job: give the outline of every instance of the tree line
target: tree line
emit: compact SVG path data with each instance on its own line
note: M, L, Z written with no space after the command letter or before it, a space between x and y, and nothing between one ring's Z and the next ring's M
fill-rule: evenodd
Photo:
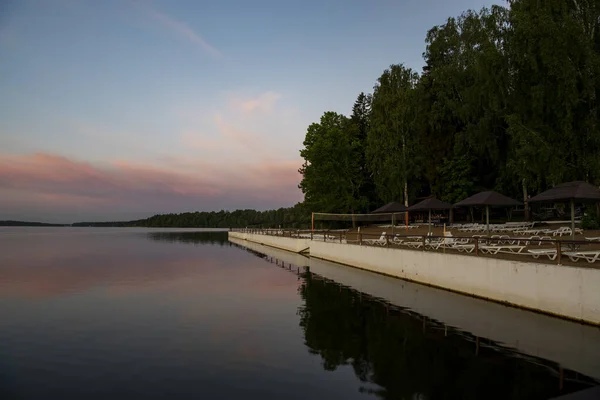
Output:
M0 222L0 226L7 226L38 227L58 227L67 226L64 224L43 223L41 222L22 221L10 220L1 220Z
M208 212L193 212L165 214L160 214L141 220L117 222L81 222L73 224L73 226L116 227L144 227L213 228L273 227L281 226L287 228L310 228L310 215L301 203L292 207L273 210L259 211L250 209L230 211Z
M478 11L467 11L427 31L423 56L425 65L420 73L402 64L392 64L376 81L372 93L358 95L349 117L329 110L316 122L308 127L303 145L300 188L305 196L304 205L308 210L323 212L368 212L387 202L397 200L409 205L419 198L431 195L452 203L481 190L495 190L526 202L528 197L563 181L581 180L600 185L600 144L598 96L600 87L600 8L594 0L511 0L506 7L497 5Z

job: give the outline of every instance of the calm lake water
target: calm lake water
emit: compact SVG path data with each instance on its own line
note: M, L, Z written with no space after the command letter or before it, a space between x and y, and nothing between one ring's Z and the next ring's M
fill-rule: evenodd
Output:
M560 366L553 360L530 357L473 336L457 327L444 327L422 315L365 294L306 270L302 265L281 264L271 256L230 243L226 233L171 230L79 228L0 228L0 399L113 399L117 398L264 399L440 399L545 399L597 385L597 379Z

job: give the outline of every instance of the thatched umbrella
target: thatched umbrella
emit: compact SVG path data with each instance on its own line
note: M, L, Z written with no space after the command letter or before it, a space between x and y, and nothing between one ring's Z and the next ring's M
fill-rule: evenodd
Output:
M489 234L489 207L507 207L521 205L522 203L518 201L501 194L494 191L483 191L454 204L454 207L475 206L485 206L486 212L486 219L487 231Z
M571 221L572 237L574 240L575 232L574 205L575 201L586 202L600 202L600 189L597 187L583 181L573 181L556 185L556 186L529 199L529 202L554 202L569 201L571 210Z
M395 213L404 212L408 209L405 206L398 202L393 201L373 211L372 210L372 214L388 213Z
M446 210L451 208L452 206L451 204L444 202L432 197L424 200L408 208L408 211L428 211L429 220L428 221L428 232L431 233L431 210Z

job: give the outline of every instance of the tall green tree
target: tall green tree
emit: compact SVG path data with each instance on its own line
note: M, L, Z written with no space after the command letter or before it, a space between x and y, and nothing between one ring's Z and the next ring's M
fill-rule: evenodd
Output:
M391 66L383 72L374 88L371 115L371 124L367 138L367 147L366 151L368 163L374 179L378 196L384 201L403 199L405 205L409 205L409 180L418 176L420 159L417 135L417 121L416 88L419 74L401 64Z
M356 129L348 118L335 112L326 112L321 118L320 122L311 124L308 128L304 142L304 147L299 153L305 161L299 171L303 176L299 186L305 196L304 202L306 207L314 211L327 212L353 213L364 209L368 204L368 199L360 193L364 183L364 175L361 171L361 143L358 139Z
M505 115L508 105L509 76L504 47L507 13L503 7L495 6L490 9L483 8L479 13L469 11L456 18L449 18L445 24L432 28L428 33L426 39L427 46L424 55L426 63L419 87L420 96L420 132L427 149L429 162L423 171L431 186L432 193L442 197L448 194L443 192L443 178L438 167L446 161L446 167L454 165L464 166L465 158L475 165L471 169L473 178L484 187L494 187L505 168L507 143Z
M529 187L536 190L568 180L581 179L597 182L600 177L600 136L598 130L598 114L597 95L599 88L598 75L600 71L599 48L599 36L600 6L597 1L574 0L549 0L543 1L519 0L511 1L508 46L511 75L511 101L514 105L513 112L507 115L508 129L511 139L510 165L518 179L522 181L524 197Z
M378 207L376 189L371 172L367 166L366 151L368 134L370 127L371 115L372 95L361 92L358 96L353 106L350 121L353 130L351 134L356 142L357 148L356 172L360 177L361 185L359 191L359 195L365 202L366 206L361 211L365 212Z

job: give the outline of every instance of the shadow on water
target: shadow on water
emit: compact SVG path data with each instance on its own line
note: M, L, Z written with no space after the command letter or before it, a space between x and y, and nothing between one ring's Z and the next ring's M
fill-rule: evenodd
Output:
M151 240L174 243L179 242L188 244L203 245L207 244L211 245L230 246L230 242L228 242L228 236L227 232L166 232L149 232L145 235Z
M342 367L351 367L361 383L361 392L385 399L433 399L446 398L469 399L548 399L595 386L599 383L594 379L561 367L555 362L524 354L493 341L447 325L381 299L370 296L310 272L309 268L290 264L253 250L235 244L233 245L297 274L303 280L298 290L303 302L298 312L308 352L320 356L324 370L333 371Z

